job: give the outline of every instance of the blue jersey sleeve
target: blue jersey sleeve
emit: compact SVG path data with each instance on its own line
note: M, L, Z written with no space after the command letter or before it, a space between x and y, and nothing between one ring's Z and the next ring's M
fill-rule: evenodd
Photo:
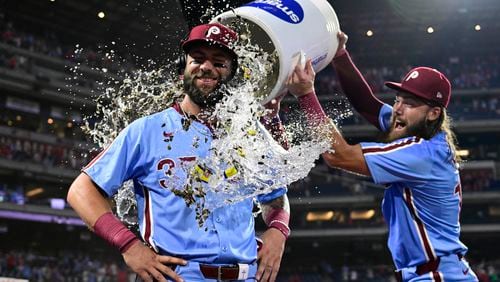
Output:
M383 104L383 105L380 110L379 115L379 121L380 129L385 132L389 130L391 125L392 106L391 108L391 106L387 104Z
M416 137L410 137L397 140L391 143L377 143L369 142L361 143L361 145L365 160L375 183L384 184L398 182L424 182L430 179L432 167L432 154L428 147L428 142L423 139Z
M117 192L124 182L134 177L140 170L140 135L142 128L142 123L136 121L120 132L116 139L95 158L82 170L109 196Z
M287 192L287 188L278 188L269 193L257 195L257 200L261 203L266 203L270 202L279 197L283 196Z

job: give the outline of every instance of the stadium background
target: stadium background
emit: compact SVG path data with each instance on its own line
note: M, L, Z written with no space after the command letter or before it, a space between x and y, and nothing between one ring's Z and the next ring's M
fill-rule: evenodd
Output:
M35 281L127 281L128 273L118 253L86 229L64 201L69 184L92 155L80 156L91 148L79 128L85 116L93 111L99 81L108 76L118 78L136 69L157 67L172 62L179 53L179 41L190 27L209 19L204 12L210 5L216 12L239 6L246 1L146 0L140 1L2 0L0 7L0 277L22 277ZM500 272L500 183L499 179L500 141L500 48L500 22L496 19L500 11L499 0L421 0L331 0L343 29L349 36L348 48L373 89L382 100L391 101L394 97L383 85L384 80L397 80L413 66L424 65L437 68L447 74L453 85L453 96L449 110L465 161L461 171L463 189L462 240L470 249L467 256L482 281L497 281ZM380 202L384 190L365 179L327 168L320 161L308 177L292 185L289 190L292 212L292 235L288 242L279 277L279 281L391 281L392 264L386 244L387 230L380 213ZM330 108L348 109L336 82L334 72L328 68L318 74L316 88L322 102ZM376 131L355 114L338 122L351 142L374 139ZM291 118L295 105L292 99L283 101L283 119ZM113 49L121 59L109 60L105 53ZM78 63L81 67L78 76L70 70ZM263 222L258 222L258 229L263 230Z

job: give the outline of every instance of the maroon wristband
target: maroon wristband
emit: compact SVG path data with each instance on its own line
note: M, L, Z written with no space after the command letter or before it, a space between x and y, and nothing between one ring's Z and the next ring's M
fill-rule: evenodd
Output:
M286 240L290 235L291 232L289 227L288 226L288 225L281 221L277 220L272 220L269 226L269 228L274 228L280 231L285 237Z
M284 235L286 239L288 238L291 232L289 226L288 227L290 217L289 213L283 209L273 209L266 218L265 221L268 225L268 227L278 229Z
M347 50L344 48L340 49L334 56L334 60L335 59L344 55L347 54Z
M314 92L311 92L307 94L299 97L298 100L300 108L306 113L308 120L314 124L318 124L326 122L328 118L320 104Z
M128 250L135 242L139 240L123 223L110 212L107 212L98 218L94 225L94 230L95 234L99 236L105 240L110 244L118 249L122 253Z

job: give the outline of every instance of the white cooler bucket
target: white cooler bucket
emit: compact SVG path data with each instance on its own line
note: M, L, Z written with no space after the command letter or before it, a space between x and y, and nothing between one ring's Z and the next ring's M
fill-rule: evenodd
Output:
M233 10L225 12L215 17L212 21L228 25L236 23L242 19L247 23L250 30L252 42L256 43L267 52L271 53L276 50L280 65L275 67L274 74L270 75L266 83L268 89L273 89L265 93L261 93L263 105L286 90L285 82L297 63L297 54L303 50L306 58L311 58L314 69L317 73L330 63L337 49L338 44L337 33L340 29L338 20L334 10L326 0L256 0Z

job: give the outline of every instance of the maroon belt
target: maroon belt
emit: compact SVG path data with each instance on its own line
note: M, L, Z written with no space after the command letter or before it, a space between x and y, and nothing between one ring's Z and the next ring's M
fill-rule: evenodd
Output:
M436 259L423 264L417 266L416 269L415 273L420 276L426 273L437 271L438 267L439 267L440 259L438 256ZM396 271L395 274L396 279L398 282L402 282L403 281L402 276L402 271ZM463 255L461 254L456 254L459 260L463 260Z
M238 265L218 266L202 264L199 264L200 270L204 277L208 279L225 280L238 280L239 276L239 269Z

